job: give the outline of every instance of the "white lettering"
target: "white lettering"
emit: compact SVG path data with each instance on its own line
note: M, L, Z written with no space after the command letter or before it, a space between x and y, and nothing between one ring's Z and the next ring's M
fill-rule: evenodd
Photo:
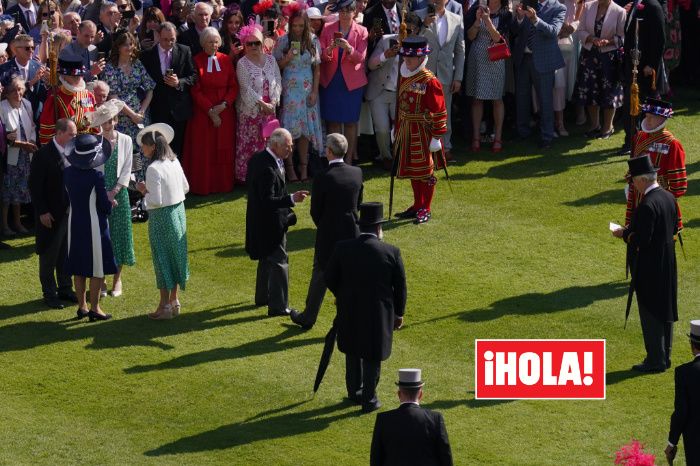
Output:
M565 385L569 382L573 382L573 385L582 385L578 357L576 352L563 352L562 362L559 375L559 385Z
M540 359L538 354L530 352L522 354L519 359L518 368L519 377L521 382L526 385L534 385L538 383L540 378Z

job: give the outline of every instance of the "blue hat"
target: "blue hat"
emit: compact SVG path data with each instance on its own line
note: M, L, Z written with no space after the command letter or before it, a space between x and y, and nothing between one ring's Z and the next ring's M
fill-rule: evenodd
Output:
M651 98L646 98L641 108L643 113L648 113L657 115L665 118L669 118L673 115L673 111L671 103L663 100Z
M402 42L400 50L399 51L399 55L406 57L406 56L413 57L421 57L429 55L431 52L431 50L426 39L422 37L413 36L405 38Z
M59 53L58 62L58 74L70 76L83 76L87 71L84 65L82 57L74 53L69 48L65 48Z
M354 6L356 2L355 0L335 0L334 2L330 0L329 10L334 13L338 12L342 9L347 7Z
M101 136L96 136L92 134L81 134L75 137L69 147L69 153L66 157L71 165L79 169L93 169L104 164L111 155L111 144Z

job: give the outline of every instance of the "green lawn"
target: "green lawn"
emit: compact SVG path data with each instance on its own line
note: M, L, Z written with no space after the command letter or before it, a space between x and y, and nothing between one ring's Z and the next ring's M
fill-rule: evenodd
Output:
M458 163L450 166L453 194L440 174L431 222L421 226L393 222L386 225L385 240L401 248L407 271L409 296L404 329L396 334L392 357L384 364L378 392L386 410L397 405L394 382L399 367L421 367L426 381L424 405L444 412L456 464L611 464L615 449L635 436L662 462L673 398L673 373L638 376L627 370L644 356L636 304L626 331L622 327L627 288L624 275L624 246L608 232L608 221L624 221L623 177L626 159L614 155L622 136L586 144L579 130L543 154L533 144L506 143L503 154L457 152ZM325 333L334 315L333 298L327 296L316 328L304 333L282 318L266 318L266 309L252 307L255 265L244 253L245 194L239 187L230 195L187 199L188 231L192 277L182 297L182 316L172 321L151 322L145 315L155 309L157 298L145 224L134 225L138 265L125 271L123 297L104 299L104 309L116 318L105 323L74 322L74 309L48 310L42 304L32 237L12 240L13 250L0 252L0 396L2 403L0 464L197 464L342 465L367 464L375 414L359 415L357 407L344 403L344 359L337 351L318 394L312 399L312 384ZM607 340L607 399L603 401L475 401L473 393L473 351L475 338L603 338ZM680 321L675 329L674 366L690 359L686 335L690 318L698 318L700 179L698 172L700 93L687 91L676 97L676 114L669 126L685 145L690 182L688 193L681 201L686 225L686 261L678 250ZM296 209L300 223L288 234L290 257L290 305L302 308L312 265L314 229L306 202ZM365 200L388 201L388 177L366 166ZM398 181L394 208L403 210L413 199L408 182Z

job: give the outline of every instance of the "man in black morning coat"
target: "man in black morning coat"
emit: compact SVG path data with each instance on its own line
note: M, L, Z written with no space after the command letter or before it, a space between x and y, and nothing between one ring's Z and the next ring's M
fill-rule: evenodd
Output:
M288 299L288 258L286 250L286 230L297 222L291 208L298 202L302 202L308 195L308 191L299 191L288 195L285 185L284 160L291 155L293 148L292 135L285 129L279 128L271 133L266 149L253 155L249 162L247 182L248 190L248 199L246 215L246 238L245 249L251 259L258 261L255 295L255 305L268 305L268 316L289 316Z
M453 464L450 446L443 416L438 412L422 408L420 404L423 395L421 375L421 369L399 369L398 396L401 403L400 407L377 415L372 439L370 457L370 466L449 466Z
M151 120L155 123L165 123L173 127L175 136L170 147L181 158L186 124L192 113L192 104L190 94L190 89L197 77L195 73L191 52L187 46L176 43L177 32L175 25L169 22L165 22L159 26L159 44L146 51L142 52L140 58L147 72L156 83L150 108ZM161 62L161 52L166 52L165 64ZM172 75L167 74L167 69L172 69Z
M337 314L335 319L338 349L346 355L346 386L349 399L361 403L363 412L370 412L381 407L376 395L376 387L380 375L381 361L386 360L391 354L393 330L402 327L407 293L404 267L398 247L381 242L383 207L381 203L365 203L360 206L360 236L355 239L338 242L327 264L325 274L326 284L336 297Z
M69 201L63 182L64 159L65 147L75 136L77 132L75 124L70 119L61 119L56 122L56 136L48 143L43 145L32 159L28 183L36 218L36 251L39 256L39 274L45 303L50 307L60 309L65 306L60 301L78 302L72 289L71 275L64 271L67 251L67 226Z
M348 145L346 138L342 134L332 133L326 137L326 156L329 162L328 170L315 177L312 188L310 214L317 228L313 267L304 312L291 311L290 316L293 322L305 329L311 329L315 323L326 292L326 286L323 272L337 242L341 240L352 239L358 236L357 215L358 206L361 202L363 185L361 168L344 163L343 159L346 154Z
M671 418L670 429L668 439L668 445L665 452L670 465L677 452L677 446L682 434L684 444L686 465L700 465L700 320L693 320L691 324L689 338L694 360L676 367L675 374L675 408Z
M659 186L656 180L656 171L647 155L628 160L629 169L635 188L644 195L640 204L634 213L628 228L614 231L613 235L624 239L633 251L631 262L632 278L637 299L645 347L647 355L642 363L633 366L633 370L644 372L662 372L671 366L671 355L673 323L678 320L677 303L677 273L674 236L677 232L677 213L675 197Z

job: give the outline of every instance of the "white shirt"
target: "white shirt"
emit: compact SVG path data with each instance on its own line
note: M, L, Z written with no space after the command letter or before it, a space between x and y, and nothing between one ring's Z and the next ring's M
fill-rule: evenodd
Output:
M52 139L54 144L62 158L64 165L66 168L70 166L70 164L67 159L66 156L66 151L65 147L60 145L56 140L55 137Z
M15 62L18 69L20 73L20 77L26 81L30 80L29 75L29 60L25 66L23 66L18 62L16 58L15 57Z
M275 153L268 147L267 146L266 150L274 159L276 162L283 177L285 176L284 166L284 162L281 158L277 157ZM290 193L290 198L293 205L297 205L296 204L292 195Z
M340 164L344 163L344 160L341 158L337 158L339 159L329 160L329 166L333 164Z
M660 186L659 185L657 182L655 182L647 188L644 193L644 195L648 194L651 190L656 188Z
M37 12L35 6L33 2L31 2L29 8L26 8L22 5L18 3L19 6L25 19L27 18L27 14L25 13L30 10L33 14L33 24L29 25L32 26L36 25L38 21Z
M436 17L436 26L438 38L439 43L442 48L447 40L447 32L448 27L446 13L445 15L446 9L442 14Z

